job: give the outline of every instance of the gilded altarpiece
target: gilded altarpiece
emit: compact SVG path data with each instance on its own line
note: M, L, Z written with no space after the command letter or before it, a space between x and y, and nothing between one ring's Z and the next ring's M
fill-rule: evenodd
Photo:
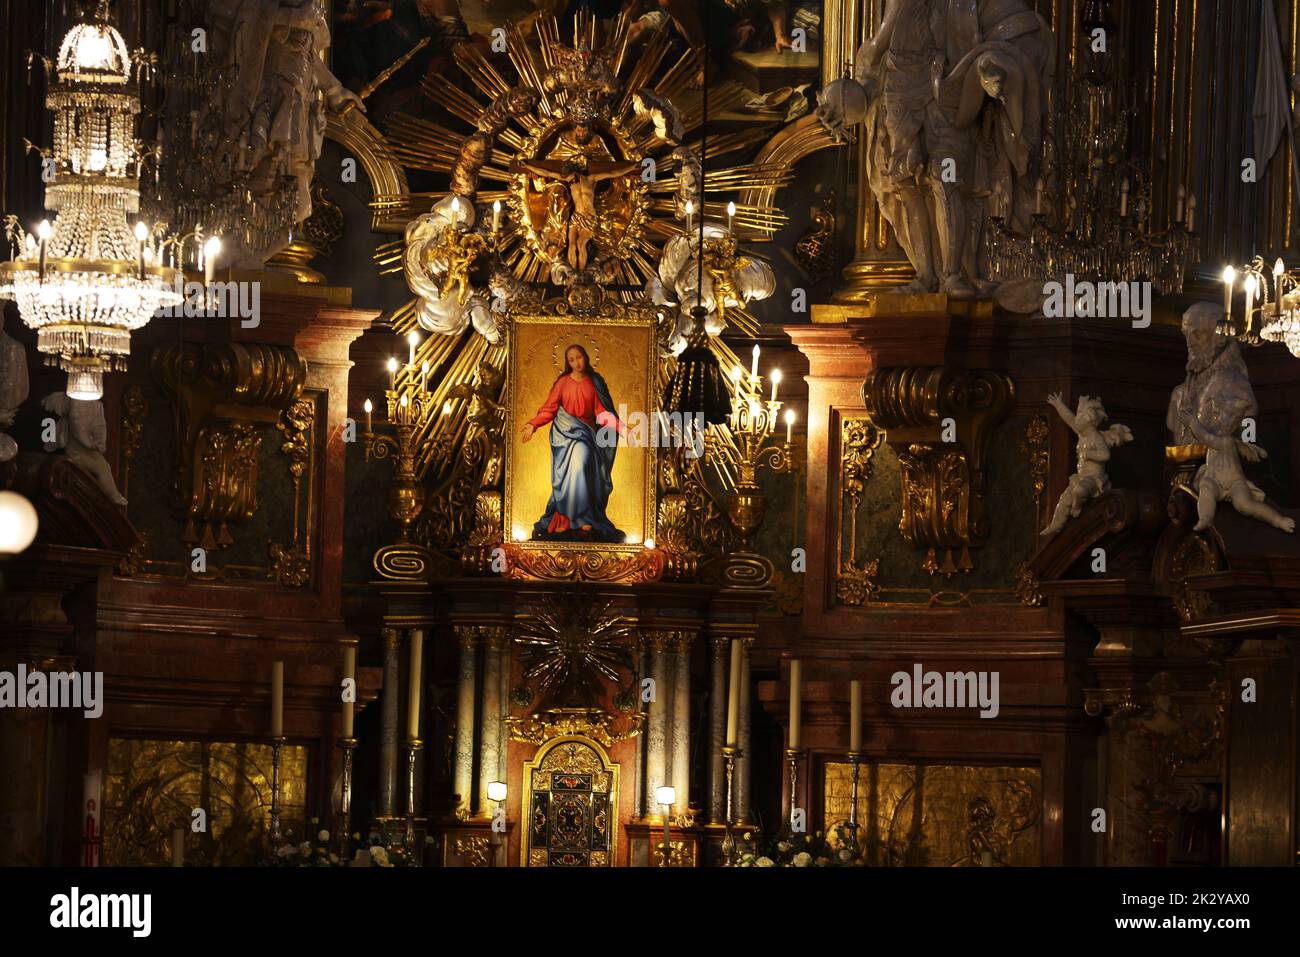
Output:
M524 792L529 803L524 819L527 830L521 845L521 865L531 867L588 867L613 866L617 854L619 769L596 742L579 736L564 736L547 743L524 769Z
M1041 864L1042 827L1041 822L1042 793L1041 770L1033 767L933 765L866 762L860 770L857 816L868 865L878 866L979 866L986 861L996 866L1037 866ZM824 818L828 832L849 819L852 771L847 763L826 763L824 771Z
M184 829L186 864L205 866L252 866L267 856L271 808L272 746L261 743L111 738L109 742L108 767L104 790L102 862L104 866L145 866L170 864L172 831ZM282 752L281 783L282 827L287 834L304 835L309 753L303 745L286 745ZM191 829L196 807L205 810L206 829L196 833Z

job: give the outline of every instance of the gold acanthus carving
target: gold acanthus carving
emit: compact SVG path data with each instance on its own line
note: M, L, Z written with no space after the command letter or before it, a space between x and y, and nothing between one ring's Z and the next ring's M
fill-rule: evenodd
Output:
M815 284L831 276L834 270L834 250L836 219L836 192L832 190L818 209L813 212L811 226L795 244L794 254L797 261L807 275L810 282Z
M140 445L145 420L148 414L148 404L142 388L137 384L129 387L124 393L122 402L123 412L121 427L121 440L123 463L121 478L122 492L124 496L128 494L131 465Z
M154 348L151 365L154 379L172 401L180 461L177 477L172 487L172 505L176 516L185 522L182 541L208 548L232 544L228 525L243 523L253 516L257 505L257 464L263 431L299 400L306 378L306 363L292 347L261 344L217 343L167 343Z
M1009 412L1015 397L1015 385L1006 374L994 371L930 367L881 369L871 372L863 386L864 405L874 425L886 431L886 440L898 453L902 485L902 512L898 530L912 546L928 550L922 567L931 573L950 575L973 568L969 550L987 540L985 459L991 434ZM961 553L958 563L953 563L953 551Z
M504 576L508 578L557 581L617 582L629 584L637 584L661 580L664 576L667 557L663 549L639 549L634 552L623 552L597 548L551 552L523 548L509 542L502 545L505 563Z
M1048 420L1045 415L1037 414L1029 418L1024 436L1021 441L1021 449L1028 458L1032 492L1035 506L1034 510L1035 520L1034 524L1035 546L1037 545L1037 528L1045 519L1042 508L1043 500L1050 477L1050 428Z
M490 839L484 836L473 835L471 836L459 836L452 839L452 855L461 859L466 867L488 867L490 863Z
M863 416L843 416L840 425L840 468L839 479L841 499L840 548L836 586L836 598L842 605L867 605L880 590L875 581L879 571L879 560L871 560L860 564L857 559L857 517L866 483L871 474L873 457L885 439L884 433Z
M620 728L614 726L614 716L600 709L574 708L556 708L524 717L509 717L505 718L512 740L535 745L541 745L558 737L571 736L587 737L608 748L621 741L630 739L641 733L646 717L646 712L636 711L630 717L630 723Z
M1028 607L1040 607L1045 602L1045 597L1041 589L1041 582L1032 570L1028 562L1023 562L1015 570L1014 592L1022 605Z
M1190 576L1221 571L1225 565L1218 552L1207 537L1198 533L1192 533L1183 538L1175 547L1170 566L1169 578L1172 584L1172 602L1182 622L1191 622L1209 615L1213 608L1213 602L1207 593L1188 587L1186 579Z

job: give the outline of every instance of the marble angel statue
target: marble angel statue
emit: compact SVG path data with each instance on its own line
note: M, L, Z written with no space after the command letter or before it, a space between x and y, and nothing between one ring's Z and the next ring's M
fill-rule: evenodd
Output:
M490 241L483 231L475 229L477 218L474 205L465 198L450 195L438 202L429 213L416 218L407 226L404 271L408 286L419 299L417 319L422 328L440 335L458 335L471 325L493 345L501 340L503 306L520 291L518 279L505 268L492 269L484 286L474 286L474 275L482 260L490 259Z
M1048 396L1048 401L1056 410L1062 419L1077 435L1077 471L1070 476L1068 484L1059 501L1052 520L1040 533L1045 537L1051 537L1060 531L1071 517L1078 517L1087 503L1109 491L1111 486L1105 465L1110 459L1112 449L1132 441L1134 437L1130 429L1123 424L1115 424L1104 430L1100 427L1107 421L1107 415L1100 399L1084 395L1079 398L1077 410L1072 413L1059 392Z
M769 297L775 292L775 274L768 263L738 254L734 234L717 226L706 225L703 271L699 259L699 234L672 236L665 245L659 263L658 274L647 283L646 293L655 304L677 307L678 319L668 345L673 354L681 354L695 325L690 310L698 304L706 308L705 331L710 335L719 335L726 327L726 310Z
M123 506L128 503L118 490L110 466L104 454L107 448L107 426L102 401L73 399L63 392L56 392L43 399L41 407L59 417L56 429L56 445L65 451L67 458L92 477L115 505Z
M1187 379L1176 387L1170 399L1166 422L1177 444L1199 444L1206 447L1206 459L1191 481L1198 502L1197 532L1212 527L1219 501L1230 501L1237 512L1291 534L1296 523L1267 502L1265 493L1245 477L1241 461L1259 462L1268 456L1261 446L1241 441L1243 420L1258 413L1258 403L1236 340L1218 334L1216 328L1222 311L1213 303L1196 303L1185 312L1181 325L1188 349Z

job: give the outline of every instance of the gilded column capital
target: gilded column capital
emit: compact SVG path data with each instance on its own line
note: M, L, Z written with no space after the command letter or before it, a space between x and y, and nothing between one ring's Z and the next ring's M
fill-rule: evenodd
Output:
M655 653L676 653L689 648L691 633L680 629L651 627L638 630L643 648Z
M709 638L710 652L712 658L725 658L729 655L729 651L732 639L727 636L720 636L714 635Z
M504 625L479 625L476 629L480 638L488 649L494 651L499 651L508 646L511 636L511 627Z
M401 630L393 627L383 627L382 634L384 645L386 651L395 651L399 645L401 634Z
M463 650L474 650L479 637L479 626L458 624L453 626L454 631L456 635L459 648Z

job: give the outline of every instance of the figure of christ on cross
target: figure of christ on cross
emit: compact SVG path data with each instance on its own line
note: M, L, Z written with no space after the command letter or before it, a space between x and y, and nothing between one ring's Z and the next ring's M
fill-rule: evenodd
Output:
M583 157L571 160L533 160L517 161L517 167L542 178L562 183L567 186L572 205L568 228L566 261L575 272L580 273L586 269L589 258L589 245L595 237L597 228L596 187L599 182L614 179L628 174L639 168L640 163L633 161L590 161Z

